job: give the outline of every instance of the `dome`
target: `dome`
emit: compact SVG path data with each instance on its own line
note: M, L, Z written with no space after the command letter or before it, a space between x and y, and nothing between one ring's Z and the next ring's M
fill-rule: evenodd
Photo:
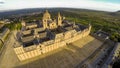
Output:
M50 15L48 11L47 9L43 16L43 19L50 19L51 16Z

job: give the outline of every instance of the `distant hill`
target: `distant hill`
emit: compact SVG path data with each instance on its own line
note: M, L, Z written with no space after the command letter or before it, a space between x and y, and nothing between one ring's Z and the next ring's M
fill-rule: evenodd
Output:
M0 12L0 18L3 17L5 17L13 15L26 14L38 12L43 12L43 11L47 9L45 8L30 8L28 9L24 9L16 10L8 11ZM93 10L83 9L69 8L47 8L48 10L52 12L55 11L62 11L67 10L71 11L71 10L83 12L105 12L103 11L99 11Z
M120 12L120 10L116 11L119 12Z
M12 16L10 15L15 15L26 14L38 12L42 12L46 10L46 8L32 8L28 9L24 9L16 10L8 11L0 12L0 16L1 18L3 17ZM49 11L58 11L59 10L60 11L64 9L65 8L48 8Z
M15 10L11 11L0 12L0 17L5 17L13 15L26 14L35 12L39 12L43 10L41 9L23 9L19 10Z

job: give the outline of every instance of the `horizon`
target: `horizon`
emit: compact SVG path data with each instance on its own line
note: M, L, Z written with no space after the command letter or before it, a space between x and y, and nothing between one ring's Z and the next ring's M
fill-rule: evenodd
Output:
M11 0L13 1L9 0L0 0L0 12L3 11L3 12L6 11L17 10L22 9L37 8L55 8L59 7L64 8L70 8L85 9L95 10L102 11L106 11L113 12L118 11L120 10L119 6L120 8L120 1L118 0L99 0L101 1L95 0L83 0L85 1L81 0L75 0L77 1L72 0L68 0L70 1L66 0L62 0L58 1L54 0L49 1L47 0L23 0L25 1L19 0Z
M43 7L39 8L29 8L17 9L8 10L0 11L0 13L5 12L17 11L24 10L34 9L32 10L37 9L42 9L46 10L53 9L72 9L85 10L96 11L100 12L98 11L103 12L118 12L120 10L116 11L109 11L99 10L91 9L81 8L77 8L65 7L51 7L45 8L47 7Z

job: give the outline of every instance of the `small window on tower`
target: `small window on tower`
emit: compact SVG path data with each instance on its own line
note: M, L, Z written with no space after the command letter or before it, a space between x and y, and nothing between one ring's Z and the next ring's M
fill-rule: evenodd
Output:
M47 22L47 20L44 20L44 22Z

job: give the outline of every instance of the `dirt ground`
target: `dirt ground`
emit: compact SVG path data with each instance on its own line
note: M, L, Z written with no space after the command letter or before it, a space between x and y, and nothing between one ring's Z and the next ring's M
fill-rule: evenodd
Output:
M58 49L45 54L34 58L32 59L21 62L19 62L19 61L13 50L14 41L11 42L11 40L7 47L5 52L3 56L2 54L2 60L0 57L0 68L73 68L77 66L77 65L83 61L89 56L99 47L102 45L102 42L96 39L91 36L86 36L88 37L83 38L68 45ZM82 48L80 47L83 46ZM12 38L11 39L12 41Z

